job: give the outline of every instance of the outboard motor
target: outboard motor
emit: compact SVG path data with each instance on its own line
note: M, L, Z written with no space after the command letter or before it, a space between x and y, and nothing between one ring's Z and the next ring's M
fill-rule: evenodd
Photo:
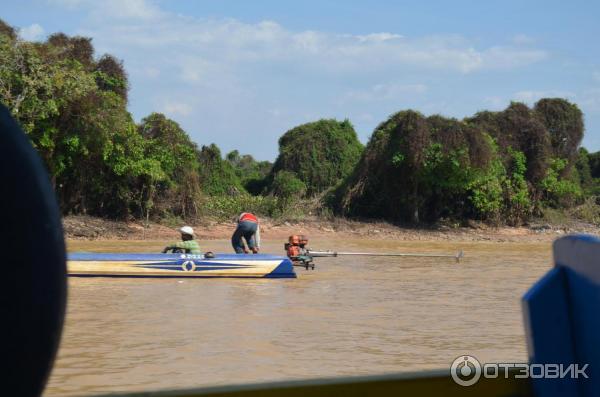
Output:
M308 238L303 235L293 235L289 237L288 243L283 244L287 254L290 259L297 257L306 253L306 248L305 248L308 243Z
M295 266L301 266L308 270L309 268L314 270L314 264L312 256L310 256L307 246L308 242L308 238L304 235L291 235L288 240L288 242L284 244L284 247L287 255Z

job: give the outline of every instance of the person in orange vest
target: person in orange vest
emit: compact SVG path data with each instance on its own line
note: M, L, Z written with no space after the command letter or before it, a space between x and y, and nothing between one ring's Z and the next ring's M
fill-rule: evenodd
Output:
M232 246L237 254L248 253L250 249L254 254L258 253L260 245L260 229L258 219L253 213L243 212L237 217L237 226L231 238ZM243 239L246 241L247 249L244 244Z

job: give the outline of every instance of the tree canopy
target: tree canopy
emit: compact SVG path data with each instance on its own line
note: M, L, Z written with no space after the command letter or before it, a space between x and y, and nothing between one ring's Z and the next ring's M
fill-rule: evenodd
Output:
M293 172L306 186L306 193L310 195L321 192L335 185L351 173L359 158L363 148L351 123L347 120L342 121L322 119L318 121L300 125L286 132L279 140L279 155L274 164L271 176L272 181L278 172L283 171Z
M376 128L354 172L337 191L333 203L339 213L354 216L374 217L409 222L433 222L443 218L462 219L485 219L516 224L526 219L543 205L568 206L580 199L582 193L579 182L574 180L570 170L578 155L577 149L583 134L582 115L577 106L562 99L541 99L532 110L523 103L513 103L502 112L481 112L462 121L436 116L426 117L412 110L398 112Z
M224 157L216 144L196 145L181 125L160 113L152 113L136 124L127 108L129 81L123 62L108 53L97 57L91 38L54 33L44 42L28 42L20 39L15 29L0 20L0 100L21 125L47 167L63 212L117 218L196 217L207 212L226 217L237 211L250 209L270 215L298 211L298 200L326 203L340 215L377 218L401 222L436 222L442 219L458 220L479 219L497 223L520 224L546 207L565 208L580 203L585 196L600 194L600 152L591 153L580 147L584 132L583 114L575 104L561 98L543 98L532 107L515 102L500 112L483 111L462 120L435 115L428 117L414 110L399 111L376 127L366 147L361 144L349 120L322 119L291 128L279 138L279 156L273 164L233 150Z

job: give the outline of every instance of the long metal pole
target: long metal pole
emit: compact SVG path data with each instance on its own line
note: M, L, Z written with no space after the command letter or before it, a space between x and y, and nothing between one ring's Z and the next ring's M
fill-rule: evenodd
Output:
M462 250L455 254L435 254L413 253L384 253L362 252L347 252L325 251L315 251L309 250L308 252L310 256L317 257L335 257L344 255L349 256L373 256L396 257L430 257L449 258L453 258L458 261L464 256L464 252Z

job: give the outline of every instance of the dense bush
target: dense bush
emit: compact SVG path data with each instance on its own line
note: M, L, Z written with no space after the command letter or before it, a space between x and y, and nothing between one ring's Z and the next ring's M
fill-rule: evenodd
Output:
M294 173L283 170L278 172L275 176L271 186L273 194L283 200L288 201L302 197L306 190L306 186Z
M464 120L482 129L490 135L498 145L500 155L506 167L511 160L510 150L516 150L521 152L525 155L526 163L526 179L534 188L546 174L550 152L550 143L549 136L542 122L536 117L535 113L524 104L512 102L508 108L501 112L479 112L472 118Z
M582 193L576 171L569 172L578 157L577 148L582 136L583 121L581 113L576 106L560 99L545 99L538 102L534 110L521 103L513 103L503 112L481 112L462 121L436 116L426 117L412 110L398 112L376 128L353 174L338 188L332 201L337 212L345 215L383 218L398 221L421 222L434 222L444 218L461 220L472 218L518 225L544 206L566 207L581 201Z
M584 126L582 113L576 105L570 103L566 100L558 98L546 98L538 101L535 105L534 110L538 119L539 117L547 130L552 148L552 156L556 158L567 159L566 167L576 158L579 146L583 137Z
M147 161L153 161L156 167L160 170L159 174L146 176L142 181L142 185L137 187L140 191L142 201L155 207L162 214L169 212L175 215L185 217L196 216L198 212L197 201L200 197L200 181L198 169L197 148L183 129L175 122L158 113L153 113L142 120L138 128L139 133L143 139L144 157Z
M2 20L0 20L0 39L6 39L4 40L12 41L16 40L17 36L16 30L11 26L7 24Z
M551 159L551 163L546 176L541 182L541 186L545 195L545 203L557 207L569 207L579 202L583 195L582 189L578 180L574 180L564 177L560 178L568 164L567 160L559 158Z
M196 204L199 194L199 180L195 146L184 131L175 123L159 114L151 114L137 127L126 107L128 82L122 63L108 54L96 61L93 57L94 51L90 38L70 37L61 33L51 35L45 43L31 43L17 39L4 24L0 24L0 99L20 123L47 166L63 212L124 218L129 216L150 217L152 213L170 212L178 216L193 216L197 211Z
M224 195L233 196L241 194L244 190L238 177L232 165L221 157L221 153L219 148L214 144L207 146L202 146L201 150L197 154L200 167L200 181L203 190L210 195L215 196Z
M93 52L89 39L62 37L61 47L56 40L41 44L15 40L9 35L0 35L0 98L23 127L47 166L64 211L89 213L101 215L121 215L128 212L130 196L125 193L123 187L128 182L136 157L136 140L130 137L135 134L135 125L125 108L126 102L112 92L99 90L94 77L90 57ZM137 159L142 160L141 154Z
M238 195L232 196L221 195L207 198L202 202L201 209L202 214L223 221L231 221L235 218L242 212L251 212L261 217L268 217L295 221L302 219L312 210L310 202L299 200L287 200L273 195L263 196L254 196L247 193L243 193Z
M600 178L600 151L597 152L588 154L589 163L590 171L592 178Z
M318 120L320 121L300 125L286 132L279 140L279 155L275 162L269 178L269 183L273 182L275 175L282 170L292 172L306 185L306 194L311 195L321 192L337 184L352 171L360 156L362 146L351 123L347 120L340 122L336 120Z
M233 150L226 155L226 159L233 167L235 172L244 188L253 195L258 195L266 191L268 183L267 177L271 170L273 165L270 161L257 161L250 155L240 155L239 150Z
M338 191L338 208L343 214L419 222L421 220L435 220L441 217L462 217L474 211L469 206L469 186L475 186L481 189L474 197L480 209L494 210L494 190L490 183L485 182L485 170L490 161L493 150L492 140L481 130L453 119L445 119L439 116L426 118L420 113L408 110L396 113L376 128L354 173Z
M114 92L126 101L127 101L128 79L122 61L119 60L108 54L103 55L97 63L95 71L96 81L97 84L100 89Z
M576 161L576 170L581 186L584 190L584 195L600 196L600 152L590 153L584 148L581 148Z

